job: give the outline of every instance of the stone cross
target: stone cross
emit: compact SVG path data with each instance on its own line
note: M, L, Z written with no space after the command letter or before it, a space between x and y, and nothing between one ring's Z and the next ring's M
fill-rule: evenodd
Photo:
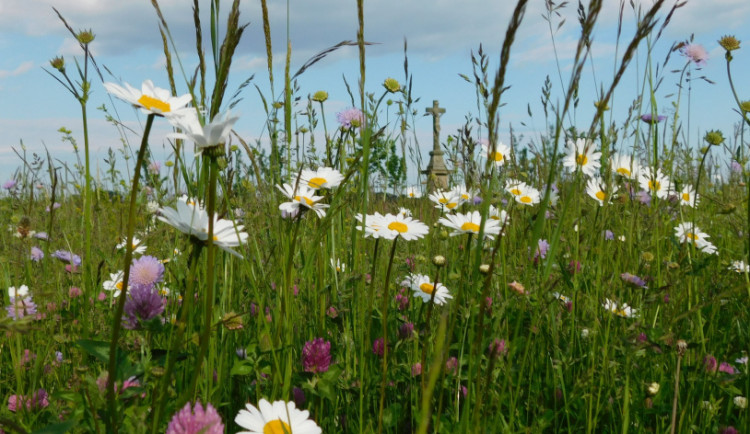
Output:
M430 152L430 160L426 169L421 172L427 176L427 182L428 190L433 191L436 189L448 189L448 171L443 158L443 152L440 147L440 140L439 136L440 132L440 116L447 111L439 106L438 100L434 100L432 107L426 107L425 112L433 116L433 148Z

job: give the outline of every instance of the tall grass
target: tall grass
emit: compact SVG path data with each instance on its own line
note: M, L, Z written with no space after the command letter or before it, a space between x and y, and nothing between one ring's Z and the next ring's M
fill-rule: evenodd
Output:
M324 432L720 432L728 427L750 429L745 397L749 395L750 204L745 129L749 125L748 104L738 97L730 61L743 53L724 39L728 77L741 123L732 145L718 130L693 141L681 140L681 93L669 119L659 120L656 91L663 80L651 50L680 4L664 11L664 1L633 11L637 25L630 39L618 28L624 49L609 79L597 84L597 108L591 119L580 119L577 96L604 1L578 5L581 36L567 80L559 68L560 90L549 79L542 89L545 133L524 139L513 136L501 165L489 157L505 147L499 140L513 46L528 2L518 1L506 29L497 72L482 48L471 56L478 111L445 144L448 155L461 155L463 164L453 167L451 186L469 198L450 210L432 200L400 194L386 195L373 185L404 191L408 154L419 167L420 153L414 132L417 98L405 58L405 82L367 77L364 1L358 0L357 38L324 49L293 73L292 44L286 44L283 92L275 80L267 2L261 1L270 94L255 86L267 115L262 139L252 142L234 133L193 160L184 149L191 142L174 138L166 170L155 165L148 148L151 123L168 121L148 114L133 173L118 173L110 151L109 186L127 185L129 195L107 194L107 183L92 179L87 147L76 169L24 155L13 185L0 192L0 213L12 230L0 239L0 281L7 288L29 285L30 299L9 293L3 296L6 316L0 321L0 427L7 432L164 432L176 411L200 401L217 409L227 433L241 430L233 420L248 403L295 401ZM202 124L215 121L238 101L247 79L230 98L227 94L235 51L248 21L234 0L225 14L219 0L210 1L210 23L201 23L199 2L193 2L197 65L184 65L156 0L151 1L158 16L172 95L190 94ZM362 112L352 123L337 126L324 91L305 96L294 79L339 47L358 46L359 78L352 102ZM164 312L149 320L123 318L137 237L166 267L159 289ZM234 248L241 258L225 253L209 217L205 236L187 236L161 220L182 194L247 234L247 241ZM306 211L282 214L278 205L302 193L306 168L333 167L342 174L337 187L317 190L326 214ZM372 238L359 228L378 221L375 214L399 214L401 206L431 229L419 240ZM606 116L625 71L635 68L643 87L621 125ZM483 218L476 229L459 235L440 219L477 210ZM403 286L410 273L424 274L433 282L431 302ZM716 179L712 157L723 146L737 162L720 183ZM81 72L85 90L76 89L59 66L52 64L64 78L58 80L82 103L85 138L86 96L90 85L85 67ZM686 72L697 66L676 44L661 64L678 63ZM119 299L102 287L113 273L125 272ZM553 42L556 13L570 5L547 1L547 17ZM539 198L524 203L511 186L535 189ZM82 254L80 270L56 250ZM627 166L609 164L614 155L633 155ZM439 283L447 288L452 298L438 305ZM509 215L498 226L491 216L499 208ZM286 199L277 187L286 182L295 194ZM590 172L587 159L600 159L600 167ZM643 180L626 174L640 166ZM714 254L698 228L710 235ZM84 45L84 65L90 64L88 46ZM620 2L620 24L628 13Z

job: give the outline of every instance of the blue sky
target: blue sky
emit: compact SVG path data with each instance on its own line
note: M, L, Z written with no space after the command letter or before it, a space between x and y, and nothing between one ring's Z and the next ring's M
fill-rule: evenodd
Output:
M149 1L85 0L0 0L0 132L0 182L10 178L21 162L11 148L21 152L21 141L28 155L49 150L54 160L73 162L72 145L62 141L58 129L65 125L83 147L80 109L76 101L43 70L54 56L64 56L71 71L75 57L80 58L80 50L51 8L55 6L75 29L92 29L97 38L91 47L99 64L107 67L116 77L105 75L105 81L121 80L138 87L145 78L168 87L156 16ZM477 114L474 88L459 77L460 73L471 75L470 53L482 44L489 57L491 77L499 62L500 47L514 2L423 0L365 0L365 39L377 44L368 47L366 91L380 94L382 81L389 76L403 82L403 40L408 40L410 73L414 76L413 96L422 98L417 107L421 113L436 98L447 111L442 119L443 137L456 132L470 112ZM696 143L706 129L721 129L729 137L737 117L726 78L723 51L716 42L723 34L733 34L742 40L750 36L742 25L750 21L750 2L743 0L690 0L678 10L654 48L652 58L661 64L673 43L693 37L711 54L708 64L693 76L703 75L717 84L694 80L690 97L690 142ZM501 126L506 138L509 125L527 138L537 138L544 125L539 99L545 78L549 74L553 84L553 102L562 98L561 86L542 0L532 0L512 52L504 106L501 110ZM290 1L289 20L293 71L316 53L343 40L356 40L356 2L342 0ZM612 79L615 62L615 35L620 1L607 0L594 37L591 60L585 69L575 121L580 128L588 127L596 91ZM302 97L322 89L331 94L326 109L329 125L335 121L335 113L350 106L342 76L356 89L359 74L356 48L345 48L329 56L304 73L299 80ZM251 22L234 59L230 90L254 73L254 82L269 96L259 1L244 1L240 21ZM89 111L92 160L103 171L107 148L122 149L121 137L96 108L106 103L130 127L139 131L143 118L124 104L109 99L98 78L94 78ZM196 64L191 2L187 0L161 0L161 6L189 75ZM562 78L566 83L579 32L574 4L568 6L553 21L554 27L564 18L566 22L554 35ZM249 86L235 110L242 116L235 129L248 141L265 140L263 125L265 118L257 92ZM268 0L273 36L276 81L281 82L286 44L287 2ZM619 126L637 93L636 83L643 79L644 50L616 92L611 114ZM671 103L676 98L678 75L669 71L683 68L686 59L674 53L662 73L664 78L657 95L661 113L669 114ZM750 45L735 52L734 71L741 98L750 99L750 90L740 71L750 71ZM419 116L416 127L424 160L431 143L431 118ZM157 159L166 158L168 145L163 136L168 130L164 122L156 127L151 141ZM635 14L626 1L620 54L633 34ZM681 117L687 129L686 94L682 101ZM140 139L134 134L126 137L134 149ZM210 2L201 1L205 23ZM651 1L635 1L636 5L647 9ZM531 121L526 113L529 105L535 117ZM223 1L222 8L229 9L230 1Z

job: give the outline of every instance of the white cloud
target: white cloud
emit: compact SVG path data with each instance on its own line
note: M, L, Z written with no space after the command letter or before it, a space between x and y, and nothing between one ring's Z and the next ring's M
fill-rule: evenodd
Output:
M12 70L0 70L0 80L8 77L14 77L22 75L32 69L34 65L34 61L23 61L19 66Z

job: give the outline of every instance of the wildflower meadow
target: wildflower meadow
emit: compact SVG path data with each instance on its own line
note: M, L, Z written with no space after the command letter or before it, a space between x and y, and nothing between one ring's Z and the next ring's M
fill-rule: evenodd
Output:
M708 42L688 35L663 53L652 49L683 3L655 0L646 6L598 0L577 3L579 35L571 67L557 69L532 99L544 112L540 135L500 137L507 113L527 110L505 104L509 63L529 0L518 0L509 17L498 17L499 54L480 49L467 53L464 78L474 90L465 95L476 107L458 132L440 128L439 95L416 95L405 42L403 71L379 78L365 69L369 40L362 0L344 3L358 14L356 39L325 48L296 70L287 59L274 59L266 0L259 17L240 15L240 1L185 2L185 16L194 21L196 64L183 59L157 0L152 1L166 61L163 68L130 84L96 61L97 28L77 31L57 8L58 23L75 37L79 55L54 57L45 68L63 98L72 98L80 108L80 122L67 133L77 162L66 165L52 155L19 156L18 167L0 188L0 287L0 433L496 433L584 433L750 433L748 351L750 347L750 107L747 71L733 71L733 59L749 55L735 35ZM723 62L732 91L724 101L736 114L734 131L711 129L697 137L684 124L689 114L691 87L707 62ZM602 10L615 7L635 23L633 32L619 32L615 71L596 75L601 89L587 117L577 96ZM326 82L313 89L300 88L297 79L343 46L357 49L359 76L346 84L350 106L331 110ZM263 26L267 59L255 81L269 81L270 94L249 81L229 86L235 52L248 26ZM109 95L111 104L101 109L128 151L95 164L88 132L92 92ZM243 137L240 95L258 94L266 117L256 138ZM433 145L418 142L414 122L424 115L434 122ZM619 87L625 72L641 77L637 94L624 94ZM658 104L657 86L673 86L669 107ZM545 1L548 19L570 4ZM629 105L626 118L612 118L612 105ZM154 143L152 128L170 129L164 142ZM166 160L155 158L156 145L171 150ZM706 47L720 47L723 57L708 58ZM139 119L137 131L125 126L124 120Z

